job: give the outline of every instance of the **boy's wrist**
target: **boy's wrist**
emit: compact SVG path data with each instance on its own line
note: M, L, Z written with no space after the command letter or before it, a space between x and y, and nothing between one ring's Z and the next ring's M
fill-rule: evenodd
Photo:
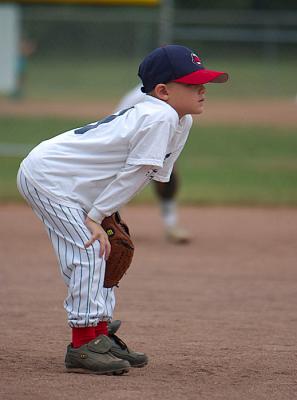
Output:
M92 217L91 219L87 214L86 221L92 222L90 223L96 223L94 224L100 225L101 223L96 220L95 221Z

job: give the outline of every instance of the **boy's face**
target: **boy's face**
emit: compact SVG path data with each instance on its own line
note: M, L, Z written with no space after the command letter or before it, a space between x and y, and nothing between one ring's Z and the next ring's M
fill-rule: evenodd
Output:
M168 99L164 100L175 109L178 114L180 118L187 114L200 114L203 112L206 90L204 85L189 85L181 83L174 82L170 82L166 84Z

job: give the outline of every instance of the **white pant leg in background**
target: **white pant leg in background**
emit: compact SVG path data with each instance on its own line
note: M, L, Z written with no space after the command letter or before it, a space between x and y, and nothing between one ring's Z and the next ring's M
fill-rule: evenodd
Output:
M58 259L62 276L64 281L68 288L68 294L64 302L64 307L68 315L68 322L71 327L77 327L96 326L99 321L108 320L112 319L113 312L115 304L114 288L103 288L105 269L105 260L99 256L100 244L97 240L87 250L83 245L90 237L90 233L84 222L87 214L81 209L69 207L58 203L50 199L34 187L25 176L20 168L17 181L19 191L25 199L31 206L36 215L41 219L44 224Z

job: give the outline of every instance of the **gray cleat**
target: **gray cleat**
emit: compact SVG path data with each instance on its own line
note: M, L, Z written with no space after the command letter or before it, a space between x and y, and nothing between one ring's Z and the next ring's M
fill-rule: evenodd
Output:
M113 345L112 341L106 335L101 335L88 343L78 348L74 348L70 345L68 345L65 360L65 364L67 372L85 373L94 374L121 375L129 371L130 366L129 362L118 358L110 352Z
M121 322L120 320L116 320L109 323L108 328L109 337L112 342L112 346L110 352L115 356L120 359L127 360L132 367L141 368L148 364L148 358L146 354L134 351L128 348L128 346L117 336L115 334L118 330L120 328Z

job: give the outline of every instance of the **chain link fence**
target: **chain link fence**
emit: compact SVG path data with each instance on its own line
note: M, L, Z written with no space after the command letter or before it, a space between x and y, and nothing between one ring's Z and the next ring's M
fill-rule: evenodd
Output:
M20 81L21 89L26 96L37 98L69 98L74 96L86 99L91 98L117 99L138 83L137 68L143 56L159 45L172 42L188 46L201 53L206 65L228 70L232 76L233 80L227 93L233 96L253 96L266 97L278 95L291 97L296 95L297 89L293 82L293 77L297 62L297 11L206 10L196 9L188 10L174 7L172 0L165 0L160 6L150 7L116 6L47 5L29 4L20 6L20 30L24 41L29 43L27 54L20 54L21 63L26 67L22 69ZM33 50L30 55L30 43Z
M111 8L107 7L51 6L28 6L22 8L23 34L38 42L39 57L56 57L65 58L69 57L82 58L97 57L124 58L139 57L158 45L159 8L148 8L119 7Z
M167 27L167 35L166 39L172 42L182 43L198 49L206 47L214 54L225 52L236 55L255 54L268 58L280 56L297 57L297 12L275 11L203 10L198 9L190 10L185 10L170 8L165 9L168 20L164 20L164 11L158 7L145 8L141 7L63 6L52 5L42 6L22 6L22 26L24 34L35 40L38 44L40 57L109 57L114 58L121 57L132 58L141 57L163 41L162 28L166 21Z

